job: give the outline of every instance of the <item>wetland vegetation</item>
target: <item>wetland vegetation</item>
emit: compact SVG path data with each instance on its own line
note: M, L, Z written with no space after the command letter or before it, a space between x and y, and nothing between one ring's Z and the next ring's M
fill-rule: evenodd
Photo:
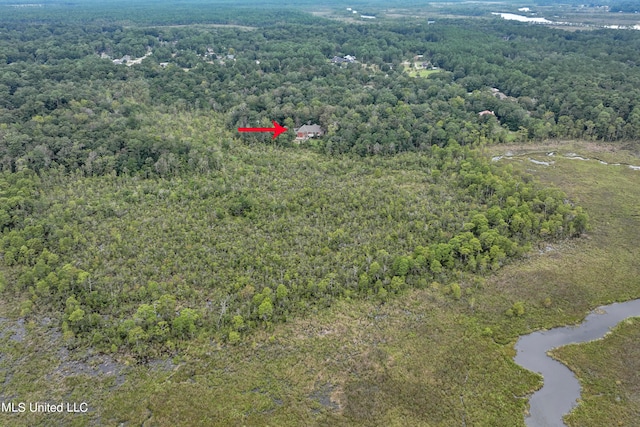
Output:
M286 13L269 3L261 11L221 3L214 10L201 3L128 6L110 3L73 7L65 3L19 8L4 3L0 27L0 266L0 397L3 402L88 402L90 411L82 414L0 413L2 425L430 425L523 426L528 396L540 386L540 377L513 364L516 337L540 328L578 322L595 306L639 297L640 170L613 164L639 165L640 109L640 32L616 30L566 31L490 18L435 20L384 17L364 23L313 15L304 2ZM629 424L638 398L636 377L617 384L627 368L613 364L594 369L619 354L634 355L633 322L617 328L607 340L555 351L583 380L596 382L567 423L593 425L607 417ZM300 142L291 131L278 136L237 133L237 127L270 126L272 119L291 129L318 123L326 134ZM420 57L422 69L405 72L403 65ZM607 405L598 397L603 383L607 387ZM355 60L332 64L332 58L348 56Z

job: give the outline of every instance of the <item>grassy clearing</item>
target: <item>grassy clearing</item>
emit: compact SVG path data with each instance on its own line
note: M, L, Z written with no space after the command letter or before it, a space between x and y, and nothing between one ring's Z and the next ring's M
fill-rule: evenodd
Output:
M440 69L417 69L412 65L406 65L405 63L404 67L404 71L411 77L419 77L426 78L431 75L443 71Z
M461 282L461 299L454 299L447 284L434 284L427 289L408 291L386 303L342 300L328 309L320 309L305 318L291 318L287 323L262 329L235 346L220 345L205 334L195 338L182 357L148 365L133 365L128 358L117 359L117 372L105 373L82 369L61 373L62 337L58 330L42 323L27 324L21 341L14 340L17 314L10 301L0 303L0 316L7 318L0 326L6 331L0 342L0 372L4 377L0 390L3 400L88 401L92 410L85 415L0 414L0 424L9 426L92 425L215 426L242 425L449 426L454 425L523 426L527 395L540 385L538 376L514 365L512 344L519 333L579 321L591 308L607 302L640 296L639 240L640 236L640 171L585 161L558 158L549 168L528 162L528 157L542 159L544 154L504 160L505 167L524 168L545 184L558 186L588 210L592 226L585 238L544 246L485 280ZM625 379L621 387L638 391L640 377L628 374L633 367L611 361L630 359L637 337L637 322L589 348L579 347L561 355L580 373L599 366L607 378ZM618 414L633 414L638 395L616 392L613 404L599 405L596 397L586 399L580 409L588 419L595 411L604 419L617 419ZM65 357L81 366L101 363L93 355L70 351ZM599 151L597 155L620 161L634 160L633 152ZM587 145L573 144L569 150L589 158L596 155ZM504 312L520 301L526 311L519 317L507 317ZM506 147L493 147L488 155L503 154ZM522 147L531 151L545 151L539 147ZM579 417L574 425L585 425Z
M443 70L438 69L434 70L434 69L429 70L425 69L416 70L418 69L410 69L412 70L407 70L407 74L412 77L420 77L425 78L433 74L435 74L440 72Z

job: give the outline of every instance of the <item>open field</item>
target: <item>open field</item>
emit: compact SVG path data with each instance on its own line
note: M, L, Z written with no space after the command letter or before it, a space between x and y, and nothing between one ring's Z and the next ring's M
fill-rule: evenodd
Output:
M425 78L429 76L430 75L441 72L441 70L437 69L436 70L432 69L431 70L425 69L421 69L409 68L405 70L408 75L412 77L421 77Z
M4 400L89 402L89 414L0 414L2 425L143 425L164 426L187 425L336 425L365 426L414 425L444 426L461 425L522 426L527 394L539 386L538 375L526 372L512 362L513 345L518 335L535 329L579 321L589 309L606 302L640 297L639 249L636 243L640 237L640 171L588 161L558 158L552 166L538 166L526 160L534 154L503 161L505 166L527 170L545 185L556 185L588 210L592 227L584 238L553 243L532 251L526 258L506 266L495 275L462 283L462 299L454 300L445 284L434 284L427 289L408 291L386 303L343 300L306 318L292 318L286 323L259 330L236 346L215 343L205 334L193 340L180 357L137 365L128 357L78 353L66 349L61 332L44 318L37 322L20 322L17 305L5 300L0 307L4 334L0 340L0 372L4 380L0 393ZM637 322L624 327L623 345L608 346L609 340L589 346L603 350L589 350L579 358L579 351L561 356L572 364L600 363L606 349L629 352L637 342L624 338L637 333ZM606 161L632 162L636 159L633 151L624 152L594 144L566 143L561 146L584 157L597 157ZM632 398L597 409L604 419L616 419L616 414L633 413ZM623 373L618 365L610 363L604 367L611 378L626 378L628 390L638 390L640 378ZM524 316L508 317L504 312L518 301L524 302ZM518 147L524 152L541 152L540 159L548 147ZM504 154L506 147L491 147L487 155ZM599 399L589 399L585 411Z
M405 73L411 77L419 77L426 78L431 75L444 71L440 69L435 69L417 68L412 64L407 63L403 63L403 68Z

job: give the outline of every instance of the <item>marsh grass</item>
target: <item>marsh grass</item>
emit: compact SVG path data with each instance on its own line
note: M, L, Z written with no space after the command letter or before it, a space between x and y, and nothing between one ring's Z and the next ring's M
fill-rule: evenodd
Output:
M0 342L3 400L86 400L92 409L87 415L0 414L0 424L10 426L95 425L196 426L270 425L285 426L392 426L397 425L428 426L523 426L528 394L540 386L540 377L517 366L512 359L516 337L532 330L581 321L589 310L607 302L640 297L639 247L640 171L602 165L597 162L559 159L551 167L536 166L525 159L508 161L516 168L527 170L544 184L558 186L588 211L591 227L583 238L543 245L489 277L478 280L460 278L461 298L456 301L447 283L405 292L384 303L368 300L341 300L329 308L316 310L308 316L291 318L285 323L260 329L235 345L217 343L205 332L188 342L174 359L138 365L125 356L111 355L118 364L120 374L76 372L56 376L65 347L60 331L40 323L26 325L23 341L14 341L6 332ZM614 361L637 348L637 324L623 326L604 341L558 352L579 374L596 385L589 389L572 425L583 425L583 419L624 419L637 412L634 394L640 378L627 370L638 368ZM14 327L17 317L12 300L0 304L4 330ZM608 398L599 398L598 381L610 389L614 380L623 381ZM88 363L93 355L71 348L67 357ZM518 302L525 312L517 317L504 314ZM576 144L571 150L588 158L592 153ZM619 155L614 149L606 154L614 161ZM597 381L586 375L592 365ZM634 160L631 151L619 157Z

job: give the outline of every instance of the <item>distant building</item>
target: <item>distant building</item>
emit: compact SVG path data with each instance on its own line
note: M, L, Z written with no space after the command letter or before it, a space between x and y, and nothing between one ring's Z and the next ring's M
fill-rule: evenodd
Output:
M356 58L355 56L347 55L343 57L334 56L331 60L332 63L338 63L336 64L347 63L351 63L355 62Z
M430 70L435 68L430 61L426 61L422 62L414 63L414 67L417 69L425 69Z
M495 116L495 113L493 111L487 110L485 110L478 113L480 117L487 115L491 115Z
M503 93L497 88L491 88L490 90L494 96L502 100L507 99L510 97Z
M304 125L301 127L294 130L296 134L296 140L308 140L306 139L322 136L326 133L317 123L312 125Z

